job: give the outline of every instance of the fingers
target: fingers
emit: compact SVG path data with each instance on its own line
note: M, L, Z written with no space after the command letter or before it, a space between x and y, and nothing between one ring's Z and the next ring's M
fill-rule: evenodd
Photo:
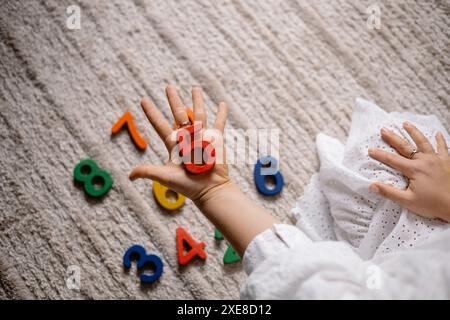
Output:
M202 128L206 128L206 119L205 106L201 89L200 87L193 87L192 92L193 107L194 117L195 121L201 121L202 123Z
M437 150L437 151L440 156L449 157L449 153L447 144L443 135L440 131L436 134Z
M170 182L173 168L170 168L166 166L144 165L140 165L133 169L129 176L129 180L133 181L137 179L145 178L157 181L167 186Z
M218 108L216 119L213 127L217 129L223 134L227 118L228 114L228 108L226 103L224 102L220 102Z
M179 125L188 121L189 120L186 111L186 109L181 100L179 96L177 91L173 85L168 85L166 89L166 95L174 117L175 122Z
M369 185L369 190L377 193L384 197L400 204L406 207L411 202L412 198L412 191L408 189L404 190L398 189L389 185L376 182Z
M413 146L405 139L396 134L392 131L382 127L381 131L381 135L384 141L387 143L392 147L401 155L407 158L409 158L413 149Z
M412 124L406 121L403 125L404 128L415 142L418 149L420 151L424 153L434 153L434 150L432 146L426 137Z
M374 149L370 148L369 151L369 156L376 160L377 160L399 171L408 177L411 177L412 171L412 160L403 157L399 155L394 153L388 152L378 149Z
M172 130L169 123L162 114L146 96L141 101L141 106L149 121L165 144L168 150L170 150L172 146L168 138L172 134Z

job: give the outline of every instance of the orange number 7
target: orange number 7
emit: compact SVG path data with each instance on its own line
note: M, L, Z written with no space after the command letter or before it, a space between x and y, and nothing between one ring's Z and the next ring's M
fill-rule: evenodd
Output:
M146 142L139 134L134 123L133 117L129 111L127 111L114 125L111 130L111 132L113 135L120 131L125 124L130 135L132 140L135 144L140 150L145 150L147 146Z

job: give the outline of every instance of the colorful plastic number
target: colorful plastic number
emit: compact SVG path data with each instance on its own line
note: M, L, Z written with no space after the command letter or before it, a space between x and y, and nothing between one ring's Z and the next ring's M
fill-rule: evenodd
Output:
M180 265L185 265L189 263L196 255L201 259L205 260L207 256L203 248L207 245L203 242L197 243L192 238L182 227L178 227L176 231L177 252L178 256L178 261ZM185 255L184 251L185 243L191 248Z
M195 141L195 130L198 130L194 124L190 126L186 127L179 130L177 139L180 150L180 155L183 159L183 163L186 170L194 174L199 174L207 172L213 168L215 164L215 150L213 146L209 142L205 141ZM197 160L195 155L193 160L192 158L192 153L201 155ZM194 163L198 160L199 163Z
M105 171L100 169L96 163L96 162L90 159L86 159L79 162L76 166L73 173L74 179L78 182L84 184L84 189L85 193L92 197L100 197L104 195L109 191L112 186L113 181L111 176ZM99 187L94 186L98 183Z
M188 108L186 108L187 116L188 114L188 118L193 124L194 122L194 114L192 109Z
M275 175L279 170L278 160L273 157L267 156L265 157L263 157L260 159L259 160L263 166L261 168L261 172L260 170L261 175L265 176L268 175ZM265 167L265 165L269 165L269 167Z
M185 202L185 196L179 193L176 193L177 199L176 201L170 201L167 197L167 193L170 189L162 185L159 182L155 181L153 183L153 192L154 196L158 203L160 205L164 208L171 211L176 210L183 206Z
M147 255L145 250L142 246L138 245L133 245L128 249L124 255L123 260L123 265L125 269L130 269L131 267L132 258L137 256L137 269L141 270L144 266L149 265L154 268L154 272L152 275L140 274L140 281L143 283L152 283L160 278L163 271L163 265L162 261L158 256L151 254Z
M141 137L137 130L132 116L130 112L128 111L115 123L111 130L111 132L113 135L117 133L125 126L126 126L132 140L137 147L141 150L145 150L147 146L147 144L145 140Z
M214 236L216 240L223 240L223 236L221 232L217 229L215 229Z
M231 245L229 245L224 255L223 260L224 264L229 264L237 262L241 260L240 256L239 256Z
M258 191L262 194L266 196L274 196L280 193L283 187L284 183L283 177L279 171L274 174L262 175L261 171L263 167L263 164L270 164L274 161L278 161L275 158L268 156L258 160L255 166L254 171L254 180ZM269 189L266 185L266 178L271 176L275 179L275 186L273 189Z

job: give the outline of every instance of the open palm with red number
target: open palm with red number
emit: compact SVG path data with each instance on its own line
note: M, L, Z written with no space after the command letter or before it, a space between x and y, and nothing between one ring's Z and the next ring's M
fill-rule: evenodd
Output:
M217 188L230 182L228 175L228 170L226 165L223 141L223 133L227 118L228 111L227 106L224 102L219 103L217 116L213 127L208 129L206 125L206 120L205 105L200 87L194 87L192 90L192 96L194 119L201 122L202 129L200 133L202 139L210 142L216 150L216 160L220 156L220 161L216 161L214 168L206 173L195 175L188 172L184 169L182 164L176 163L172 155L177 143L176 134L179 129L173 129L169 122L148 98L144 97L141 102L141 106L148 119L164 143L169 153L169 159L165 165L160 166L148 164L137 166L131 173L129 177L132 181L139 178L147 178L157 181L176 192L180 193L195 201L207 193L212 191ZM166 89L166 95L174 117L175 123L179 126L189 122L189 120L186 108L176 90L172 85L168 85Z
M381 195L398 203L413 212L424 217L433 218L440 218L450 223L450 157L447 145L442 133L437 133L436 137L437 147L436 152L426 137L411 123L405 122L404 127L415 143L416 148L410 144L407 140L384 128L381 131L381 137L399 153L397 154L388 152L378 149L369 149L369 154L372 158L381 162L403 173L409 180L409 184L406 190L401 190L378 182L371 184L370 190L377 192Z

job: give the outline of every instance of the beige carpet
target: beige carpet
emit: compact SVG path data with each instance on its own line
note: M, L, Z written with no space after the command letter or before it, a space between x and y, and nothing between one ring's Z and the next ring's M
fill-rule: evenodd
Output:
M275 200L265 199L258 195L253 184L252 165L232 166L231 173L237 183L251 196L286 222L290 222L289 211L318 165L314 143L315 135L321 131L344 140L349 127L354 98L360 96L388 109L437 114L446 126L450 126L450 6L448 1L379 1L381 12L381 30L368 29L366 9L373 1L297 1L293 0L215 1L136 0L90 1L25 1L3 0L0 9L0 209L0 298L96 298L169 299L239 298L239 286L246 280L241 264L223 266L222 259L227 243L217 243L213 237L214 228L188 200L180 213L168 214L159 208L152 197L150 181L129 182L127 176L133 166L142 162L161 163L167 157L164 148L140 110L139 101L142 95L149 95L168 117L169 113L163 90L169 81L179 87L188 105L190 87L195 84L203 86L207 97L210 121L215 111L215 103L225 99L231 110L228 128L279 128L283 130L280 161L286 184L281 197ZM89 201L73 182L72 171L78 160L92 157L115 177L113 188L102 201ZM123 253L131 243L140 243L150 252L160 255L165 264L164 274L157 285L141 287L134 271L123 273L121 262ZM175 235L176 226L185 226L196 240L206 241L207 263L194 263L183 269L177 266ZM110 138L111 126L127 110L132 110L139 130L150 143L145 154L138 153L126 133ZM67 30L65 7L78 3L81 8L81 30ZM81 289L77 291L66 288L66 270L71 264L81 268Z

